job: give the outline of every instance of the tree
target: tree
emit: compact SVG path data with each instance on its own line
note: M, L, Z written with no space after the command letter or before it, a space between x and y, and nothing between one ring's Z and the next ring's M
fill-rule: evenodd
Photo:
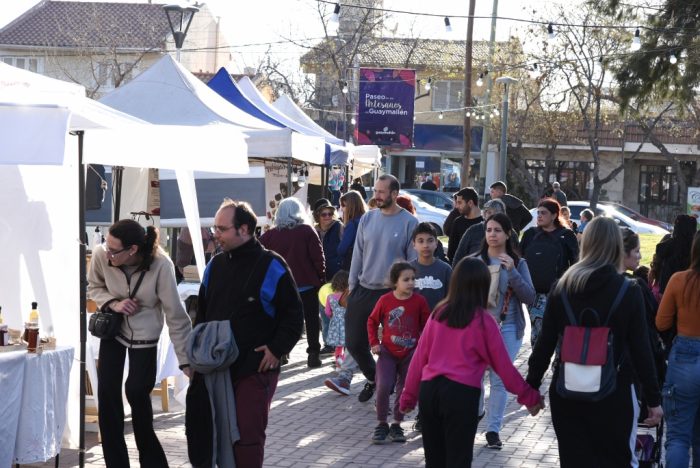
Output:
M634 53L623 56L616 70L616 79L619 84L619 95L624 109L634 100L642 104L660 100L670 100L686 104L693 102L697 95L697 89L700 84L700 38L697 33L700 28L700 3L696 0L664 0L660 6L650 6L643 12L649 12L645 23L640 29L641 48ZM627 4L619 0L596 0L596 4L602 6L605 12L616 19L628 15L635 10Z
M546 82L540 82L541 89L537 97L540 108L558 114L556 118L550 117L544 122L550 124L550 131L559 132L559 138L569 132L568 139L588 146L593 164L592 171L593 186L590 196L591 206L595 208L600 198L603 187L614 179L624 169L624 155L608 174L602 174L601 146L600 141L603 131L623 136L625 125L610 118L620 112L618 103L604 99L615 85L610 68L611 62L626 51L629 46L629 33L620 29L597 27L592 25L613 25L612 21L592 5L584 4L578 9L555 7L555 11L547 17L557 25L555 39L544 39L546 31L532 29L529 33L530 39L542 44L532 56L532 61L536 62L547 78ZM550 153L556 149L556 133L550 143ZM570 131L572 127L581 131L573 136Z

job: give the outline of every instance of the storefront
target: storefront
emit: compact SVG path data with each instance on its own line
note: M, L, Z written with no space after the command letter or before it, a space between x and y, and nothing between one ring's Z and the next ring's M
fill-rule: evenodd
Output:
M402 186L406 188L420 188L422 184L428 180L432 180L439 190L448 192L459 190L460 186L474 185L479 175L480 155L483 127L471 127L471 138L470 181L465 184L461 183L460 176L462 168L463 148L463 127L454 125L436 125L416 124L414 128L414 147L404 150L393 150L388 154L386 172L392 174L398 178Z

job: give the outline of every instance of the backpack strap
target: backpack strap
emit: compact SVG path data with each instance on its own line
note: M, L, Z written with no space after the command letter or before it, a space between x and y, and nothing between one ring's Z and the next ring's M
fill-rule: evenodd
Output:
M608 315L605 322L606 327L609 322L611 317L620 304L629 286L630 282L629 280L623 277L623 282L611 307Z
M565 289L562 288L561 297L567 317L569 320L570 324L574 326L579 326L576 320L567 295Z
M611 317L620 304L629 286L630 281L623 277L623 282L612 304L605 322L604 325L606 327ZM567 316L571 325L578 326L578 324L576 320L567 295L565 290L562 290L561 297Z

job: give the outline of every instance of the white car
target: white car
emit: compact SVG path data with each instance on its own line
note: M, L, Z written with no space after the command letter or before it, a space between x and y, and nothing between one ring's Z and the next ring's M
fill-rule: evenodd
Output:
M436 228L439 236L443 236L443 231L442 227L450 211L434 207L412 194L401 190L399 194L408 196L411 200L416 210L416 216L420 222L428 222Z
M666 229L653 225L636 221L617 210L613 206L598 204L596 210L596 216L604 216L614 218L620 227L629 227L633 232L639 234L659 234L664 235L670 233ZM567 205L571 212L571 220L580 226L580 212L589 208L591 202L585 201L569 201ZM536 225L537 208L532 208L530 211L533 217L532 221L524 228L524 230Z

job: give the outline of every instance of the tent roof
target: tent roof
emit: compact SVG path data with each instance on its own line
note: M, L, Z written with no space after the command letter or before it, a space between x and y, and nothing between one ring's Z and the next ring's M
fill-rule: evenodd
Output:
M298 134L260 119L231 104L195 77L169 55L165 56L131 81L103 97L100 102L153 123L173 125L190 125L199 126L225 123L238 127L248 138L248 157L289 157L320 165L323 161L323 140Z
M67 130L87 130L84 145L85 162L141 167L147 154L149 167L201 169L206 165L210 171L229 173L247 173L246 146L244 136L234 126L221 124L209 128L154 125L85 97L83 87L47 77L0 63L0 164L63 164ZM190 158L207 147L216 154L223 146L231 157L224 162L215 157ZM42 128L42 139L16 138L20 134Z

